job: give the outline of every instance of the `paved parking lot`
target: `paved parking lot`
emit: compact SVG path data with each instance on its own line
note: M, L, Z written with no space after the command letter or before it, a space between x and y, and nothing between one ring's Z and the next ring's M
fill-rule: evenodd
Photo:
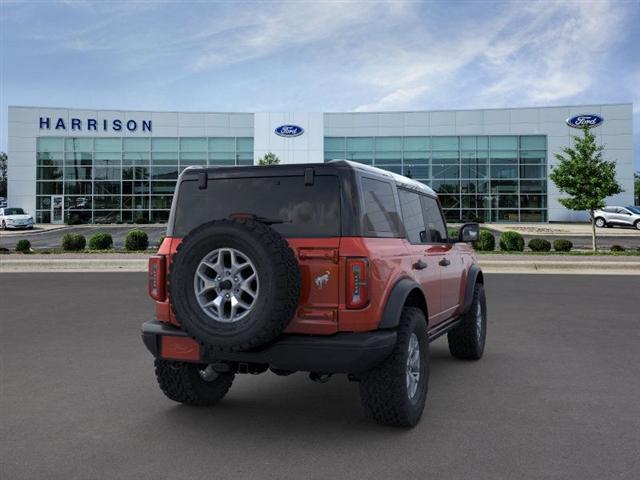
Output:
M526 478L587 479L636 478L640 469L640 374L640 324L638 314L640 276L605 276L487 275L490 323L486 355L479 363L452 360L442 339L433 344L430 392L423 421L413 430L398 430L369 423L361 413L356 385L339 376L323 386L310 382L303 373L284 378L270 374L238 377L228 397L216 408L191 408L177 405L164 398L154 382L151 359L139 339L139 325L151 315L151 302L146 298L145 273L76 274L0 274L1 335L0 476L4 479L131 479L266 478L281 479L406 478L487 479Z

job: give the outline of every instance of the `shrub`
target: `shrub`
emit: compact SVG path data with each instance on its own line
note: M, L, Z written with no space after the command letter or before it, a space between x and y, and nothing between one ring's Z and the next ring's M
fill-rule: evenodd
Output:
M568 252L572 249L573 245L571 241L563 239L558 239L553 242L553 247L555 251L562 252Z
M30 253L31 251L31 245L29 241L25 239L22 239L17 242L15 249L16 252L25 253Z
M97 233L90 237L89 242L89 249L94 250L105 250L113 248L113 241L112 236L108 233Z
M524 249L524 238L520 233L512 231L506 231L501 234L500 239L500 249L503 251L518 251L522 252Z
M125 242L125 249L131 251L135 251L146 250L148 246L148 236L144 231L140 230L132 230L126 235Z
M83 251L86 245L86 240L84 236L80 234L72 233L68 233L63 236L62 243L63 250L68 251Z
M616 244L611 246L611 252L624 252L626 249L622 246Z
M149 222L149 221L147 217L143 215L139 215L135 218L134 222L137 224L148 224Z
M459 236L459 229L453 228L448 228L448 237L452 239L457 239Z
M551 249L551 244L548 240L537 238L535 238L529 241L528 245L531 250L535 252L549 252Z
M485 230L481 230L478 241L473 242L473 246L475 250L482 251L495 251L495 238L492 232Z

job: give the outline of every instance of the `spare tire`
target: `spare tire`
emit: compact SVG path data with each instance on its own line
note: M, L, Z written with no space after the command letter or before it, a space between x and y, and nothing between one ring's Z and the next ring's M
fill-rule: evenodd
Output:
M267 343L277 337L286 327L295 313L300 298L300 274L295 255L284 238L267 225L253 220L217 220L202 225L190 232L183 240L172 259L169 280L169 295L174 312L183 329L205 346L221 351L244 350Z

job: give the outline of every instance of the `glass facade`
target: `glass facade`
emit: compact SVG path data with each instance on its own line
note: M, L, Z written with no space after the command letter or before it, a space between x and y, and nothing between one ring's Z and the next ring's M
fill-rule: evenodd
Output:
M447 219L453 221L545 222L547 218L547 140L545 135L501 136L452 136L324 137L324 160L346 159L374 166L413 178L428 185L437 192Z
M36 222L47 223L51 221L52 201L57 204L62 196L65 221L104 223L131 222L141 218L153 222L167 222L176 181L180 172L188 166L196 165L209 166L253 165L253 137L167 138L84 138L38 137L37 142L37 153Z

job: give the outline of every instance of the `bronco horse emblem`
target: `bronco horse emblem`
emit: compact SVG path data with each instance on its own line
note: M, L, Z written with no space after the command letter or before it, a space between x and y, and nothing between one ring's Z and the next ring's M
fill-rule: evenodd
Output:
M330 277L330 273L329 271L325 271L325 273L315 278L315 284L317 288L322 289L328 282Z

